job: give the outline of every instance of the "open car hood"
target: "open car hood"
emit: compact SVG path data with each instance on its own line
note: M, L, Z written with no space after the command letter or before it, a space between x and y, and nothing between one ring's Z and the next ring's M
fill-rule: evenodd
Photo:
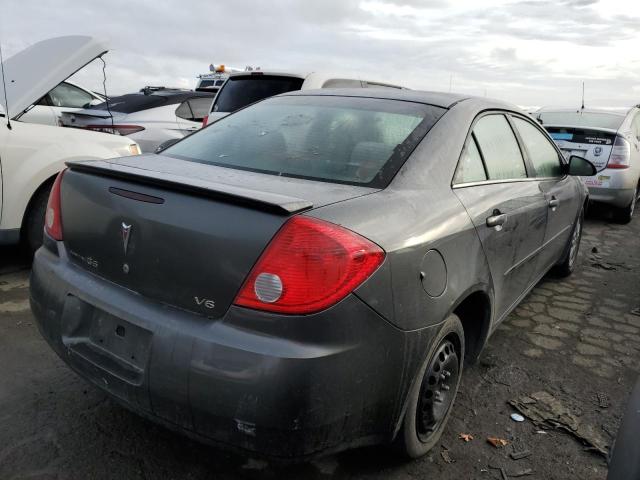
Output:
M89 36L64 36L41 41L36 43L5 60L4 65L4 70L6 85L6 95L8 107L5 103L4 87L0 81L0 103L10 118L16 118L26 109L63 81L92 61L108 51L107 47L101 42Z

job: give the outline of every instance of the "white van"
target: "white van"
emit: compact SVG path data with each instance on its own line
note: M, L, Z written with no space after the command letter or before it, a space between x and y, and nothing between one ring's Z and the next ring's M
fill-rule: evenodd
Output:
M237 73L232 73L221 87L212 103L209 114L203 121L203 126L232 112L263 99L276 95L292 91L328 88L386 88L403 89L404 87L376 81L364 80L329 74L314 72L306 74L288 73L271 71L254 70Z

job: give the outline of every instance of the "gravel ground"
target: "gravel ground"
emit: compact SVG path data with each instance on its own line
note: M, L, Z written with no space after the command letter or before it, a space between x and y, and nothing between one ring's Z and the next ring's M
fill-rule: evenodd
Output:
M582 430L610 445L616 432L627 397L638 375L640 352L640 316L631 312L640 306L640 217L624 226L609 223L604 214L596 214L587 219L577 273L565 280L544 279L496 331L477 364L466 370L453 414L440 445L424 458L411 462L401 461L383 447L353 450L305 464L282 467L221 452L173 434L123 409L71 372L46 345L36 329L28 305L28 266L15 249L0 249L0 479L85 479L89 478L156 479L166 478L197 479L369 478L400 479L410 478L501 479L501 467L510 479L530 470L533 475L522 478L583 479L605 479L606 461L565 431L535 427L529 420L518 424L509 418L514 411L507 401L544 390L561 402ZM493 435L509 442L504 448L495 448L485 440ZM531 456L513 461L510 452L528 450ZM467 443L458 437L463 432L475 437Z

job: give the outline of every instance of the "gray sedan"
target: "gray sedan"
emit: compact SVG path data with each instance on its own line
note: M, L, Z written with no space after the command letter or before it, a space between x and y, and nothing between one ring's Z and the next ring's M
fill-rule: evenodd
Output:
M575 267L588 191L575 175L593 175L594 166L578 156L566 161L546 132L517 107L485 99L416 91L328 90L280 95L235 112L156 155L73 163L57 178L49 201L43 247L36 254L31 277L31 305L43 337L72 369L132 410L183 433L225 447L278 458L302 459L355 446L396 442L408 457L420 457L438 442L452 408L465 363L475 361L493 330L550 269L567 276Z

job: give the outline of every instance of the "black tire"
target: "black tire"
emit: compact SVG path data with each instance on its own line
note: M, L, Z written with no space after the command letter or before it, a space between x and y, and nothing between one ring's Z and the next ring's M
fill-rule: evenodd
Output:
M637 187L634 196L630 204L626 207L622 208L618 208L613 211L614 220L618 223L622 224L626 224L630 222L632 218L635 208L637 200L638 194L638 189Z
M409 392L407 407L402 426L396 438L396 444L402 454L410 458L417 458L424 455L437 444L445 428L452 409L461 379L464 361L465 348L464 331L459 318L453 314L446 319L431 346L425 361L419 371ZM454 361L457 365L457 371L452 372ZM434 414L434 409L438 409L438 415Z
M23 225L23 243L29 254L33 255L37 249L41 246L43 241L44 227L46 209L50 191L53 186L47 185L39 190L34 196L31 201Z
M584 220L584 208L582 208L575 222L561 261L553 267L552 272L551 272L553 276L561 278L567 277L571 275L575 269L582 235Z

